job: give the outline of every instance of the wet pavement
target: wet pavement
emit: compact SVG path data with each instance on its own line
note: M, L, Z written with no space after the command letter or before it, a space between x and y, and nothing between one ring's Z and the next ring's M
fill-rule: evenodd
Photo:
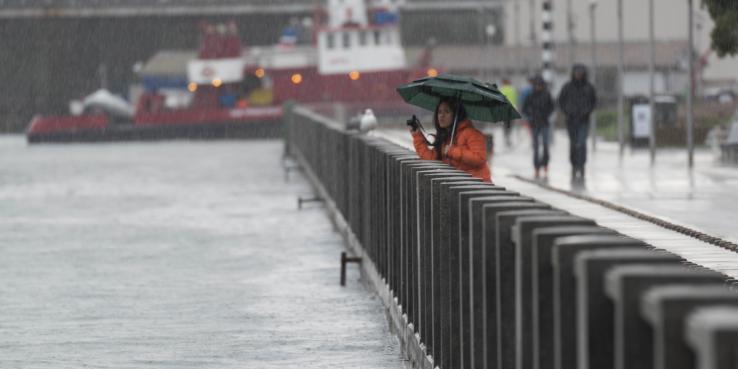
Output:
M568 139L563 130L557 130L551 150L548 184L559 189L574 191L599 199L605 200L722 238L738 244L738 228L734 227L738 215L738 166L727 166L719 163L714 152L708 148L695 149L694 168L691 172L687 169L687 149L659 148L655 166L651 168L648 148L626 150L620 161L618 143L598 141L596 152L589 146L585 184L579 185L571 183L571 168L569 164ZM492 178L498 184L519 191L518 187L529 185L511 176L518 175L532 179L534 175L531 142L527 129L519 127L512 134L512 147L505 147L502 130L494 126L495 150L492 162ZM384 130L385 134L399 143L409 144L409 134L404 130ZM479 128L483 124L475 123Z
M549 169L548 184L557 188L574 191L621 205L734 242L738 242L738 229L734 226L738 215L738 166L733 167L720 164L714 152L707 148L702 147L695 150L693 171L688 171L686 148L658 148L655 165L651 166L648 148L626 149L621 161L618 143L598 141L596 151L592 151L591 142L588 142L589 150L584 185L571 182L571 169L568 159L568 138L563 131L558 131L551 151L552 159ZM514 147L507 149L501 144L493 163L502 182L508 174L519 174L533 179L532 149L527 131L521 128Z
M0 368L399 368L403 366L396 338L389 332L381 301L359 281L358 267L349 265L348 287L339 287L339 258L344 245L319 204L307 204L302 211L297 211L296 196L310 194L309 184L296 173L285 183L280 161L282 146L280 141L244 141L132 143L27 146L21 136L0 136Z

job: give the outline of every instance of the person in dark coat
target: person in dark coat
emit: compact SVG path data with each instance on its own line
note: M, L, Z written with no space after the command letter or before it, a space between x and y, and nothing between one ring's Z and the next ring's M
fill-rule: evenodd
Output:
M594 87L588 80L586 67L580 64L575 64L572 69L572 79L564 85L558 97L558 104L566 119L567 128L570 140L570 159L572 166L572 180L583 180L584 176L584 168L586 160L586 144L588 133L590 115L594 109L596 104L596 92Z
M554 103L551 95L543 78L539 76L535 76L531 81L534 90L526 97L523 107L523 112L530 124L533 144L533 161L535 172L535 178L539 178L541 167L544 172L544 177L548 177L549 147L549 118L554 109ZM539 150L542 145L542 152Z

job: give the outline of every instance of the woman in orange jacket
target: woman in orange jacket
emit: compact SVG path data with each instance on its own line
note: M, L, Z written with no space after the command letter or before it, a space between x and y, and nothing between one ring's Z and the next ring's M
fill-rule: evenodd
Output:
M463 105L457 103L451 99L441 99L435 110L433 122L436 130L436 138L432 145L428 143L423 135L416 127L411 129L415 149L420 158L427 160L440 160L460 170L466 171L473 176L481 179L486 182L491 182L491 175L487 159L486 140L483 134L475 128L467 117ZM455 114L458 115L456 133L452 143L450 142Z

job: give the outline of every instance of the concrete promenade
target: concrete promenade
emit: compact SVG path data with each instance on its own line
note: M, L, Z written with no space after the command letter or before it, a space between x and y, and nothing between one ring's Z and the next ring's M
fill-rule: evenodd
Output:
M651 167L648 148L631 149L627 148L620 162L617 142L598 142L596 151L592 151L590 140L585 182L583 186L572 184L569 160L569 141L564 131L558 130L555 137L555 144L551 149L550 175L547 183L553 187L573 191L621 205L683 225L738 243L738 230L735 226L735 221L738 217L738 168L720 164L712 151L706 148L695 149L693 172L687 169L687 149L678 148L658 149L655 166ZM494 173L501 183L508 181L509 175L516 174L529 178L533 177L532 149L528 132L521 127L513 148L506 149L501 141L502 131L496 133L497 150L493 163Z
M655 166L651 169L648 149L626 149L623 159L619 160L617 143L599 141L595 152L589 147L586 171L586 180L583 186L572 184L569 160L569 142L564 130L557 130L551 150L550 175L545 183L560 189L572 191L611 202L719 237L738 244L738 230L735 226L735 221L738 217L738 167L725 166L716 161L714 153L707 148L698 148L695 152L695 169L690 173L687 169L687 154L685 149L659 149ZM504 146L502 129L497 124L491 129L495 138L495 151L492 161L492 176L495 183L521 192L520 186L530 188L528 183L517 180L514 175L533 179L533 165L530 135L525 127L519 126L513 133L513 146L508 148ZM409 134L404 130L391 129L382 132L399 144L410 145ZM475 123L478 128L490 127L484 123Z

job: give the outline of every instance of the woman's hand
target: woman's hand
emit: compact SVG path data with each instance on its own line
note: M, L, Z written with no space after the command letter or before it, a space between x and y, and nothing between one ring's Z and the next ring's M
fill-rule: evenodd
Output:
M451 145L447 145L444 149L443 147L443 156L446 157L448 156L449 149L451 148Z
M419 130L418 129L420 125L419 121L415 115L413 115L412 118L407 120L406 123L409 128L410 133L414 133Z

